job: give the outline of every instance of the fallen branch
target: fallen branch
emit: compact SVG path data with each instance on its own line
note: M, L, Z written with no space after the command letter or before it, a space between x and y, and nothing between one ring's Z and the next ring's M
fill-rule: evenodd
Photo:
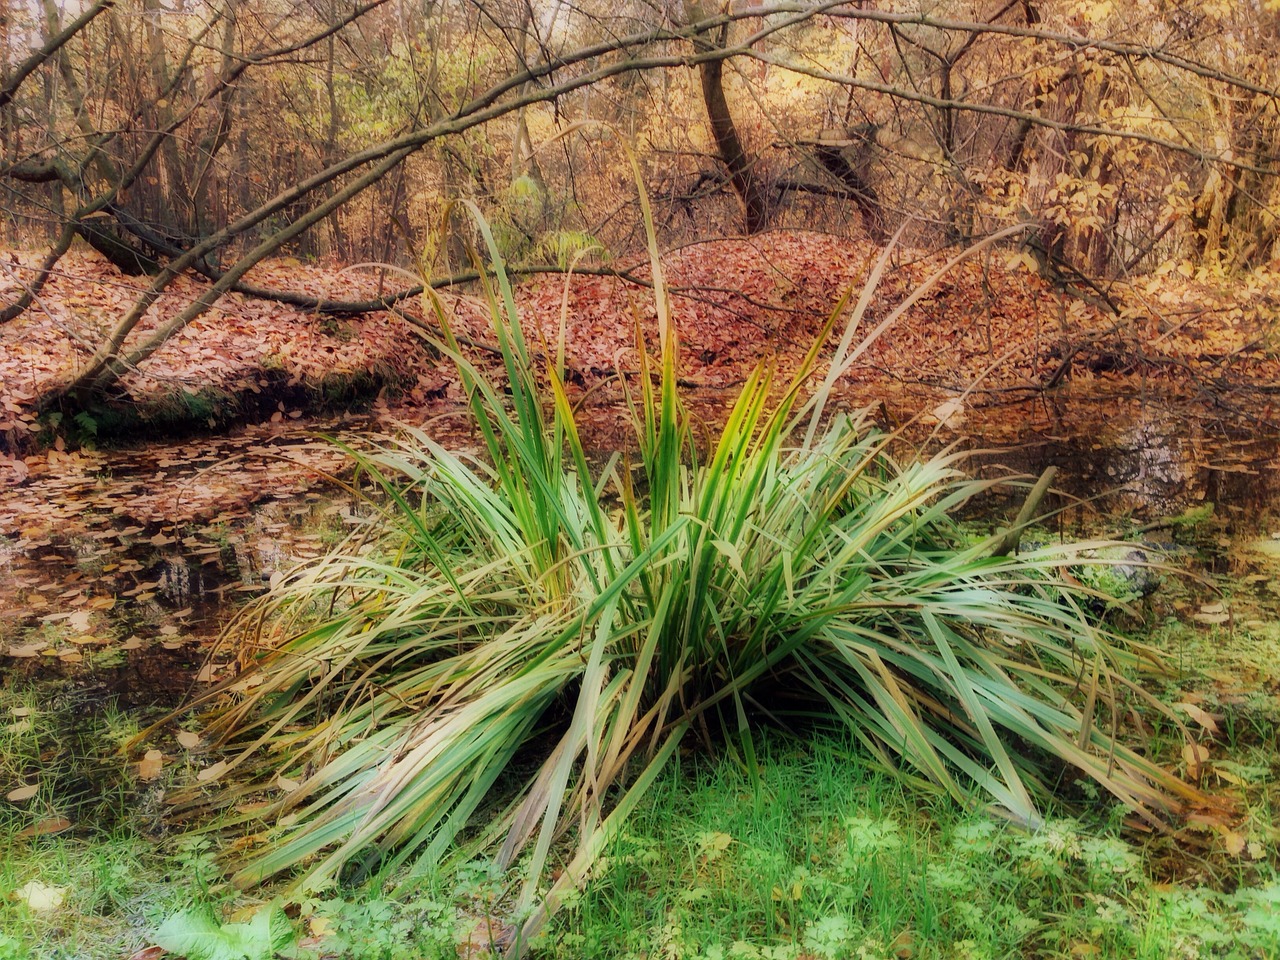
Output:
M989 555L994 557L1007 556L1016 552L1023 532L1037 516L1037 511L1041 502L1048 491L1057 471L1057 466L1050 466L1045 469L1025 500L1012 526L1008 528L992 547Z

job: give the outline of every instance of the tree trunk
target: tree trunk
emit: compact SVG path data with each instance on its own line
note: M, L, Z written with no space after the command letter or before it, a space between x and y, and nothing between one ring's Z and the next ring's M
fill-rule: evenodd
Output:
M875 141L876 129L874 125L867 124L848 128L843 136L829 137L825 130L819 140L799 142L812 146L816 158L825 170L845 186L862 216L867 232L876 243L883 243L887 238L883 210L879 196L865 176L865 168ZM851 163L845 154L845 147L856 146L859 154L855 163Z
M718 158L728 170L731 184L743 208L745 234L751 235L760 232L768 225L769 209L767 193L755 169L755 161L748 154L743 144L730 110L723 86L723 59L711 59L700 64L699 69L702 93ZM700 35L693 40L696 50L706 51L724 47L728 36L728 23L718 29L715 39ZM706 15L698 3L687 0L686 8L690 21L703 20Z

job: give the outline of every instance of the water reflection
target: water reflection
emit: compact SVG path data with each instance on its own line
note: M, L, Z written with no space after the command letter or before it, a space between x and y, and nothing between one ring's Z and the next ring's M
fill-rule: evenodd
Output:
M1070 415L1026 417L1005 448L978 457L988 472L1000 464L1017 472L1037 475L1050 465L1058 468L1055 486L1070 496L1093 502L1103 513L1127 513L1148 519L1177 514L1188 508L1207 502L1247 518L1262 519L1262 514L1280 503L1280 438L1228 430L1217 420L1192 416L1159 404L1097 404L1091 408L1072 403Z

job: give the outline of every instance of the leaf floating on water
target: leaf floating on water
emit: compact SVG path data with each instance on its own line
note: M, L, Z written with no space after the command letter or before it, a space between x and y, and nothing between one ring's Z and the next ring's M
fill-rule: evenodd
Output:
M23 802L35 796L39 790L39 784L31 784L11 790L5 797L9 802L16 803Z

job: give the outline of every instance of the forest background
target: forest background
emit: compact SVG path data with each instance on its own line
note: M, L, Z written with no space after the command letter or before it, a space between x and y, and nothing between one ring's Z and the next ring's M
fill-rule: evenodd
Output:
M1275 42L1280 16L1269 3L1094 2L766 3L367 2L10 1L0 22L0 182L8 260L0 317L15 352L28 364L21 389L11 381L3 429L11 451L52 406L75 412L113 395L163 345L235 290L307 312L349 318L404 305L420 290L398 277L348 274L308 287L305 270L265 270L278 254L326 265L394 264L443 284L468 275L472 228L439 221L443 200L475 198L515 272L622 273L624 281L646 282L628 269L643 240L635 190L611 129L636 150L664 248L780 230L814 231L850 241L784 267L723 254L694 281L732 296L750 314L756 303L823 312L823 304L795 304L805 280L834 301L842 260L861 263L898 228L909 250L955 249L1008 227L995 274L1027 271L1057 295L1061 341L1028 383L1057 385L1072 357L1099 341L1098 311L1111 338L1138 330L1147 344L1187 333L1191 310L1249 330L1215 351L1219 359L1259 347L1256 324L1271 310L1265 274L1280 253ZM70 274L85 243L123 277L112 293L48 299L46 285ZM965 292L990 301L993 275L986 269ZM1121 365L1114 349L1093 366ZM1000 331L986 330L991 360Z

